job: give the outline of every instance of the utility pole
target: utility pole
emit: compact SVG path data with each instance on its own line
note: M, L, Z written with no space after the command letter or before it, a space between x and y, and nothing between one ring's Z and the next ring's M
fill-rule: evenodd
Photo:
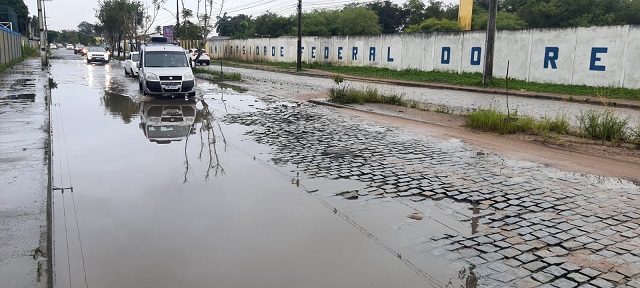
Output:
M486 38L486 44L485 63L483 77L483 84L487 85L492 83L495 45L496 28L497 6L497 0L490 0L489 5L487 29Z
M179 0L176 0L176 25L174 28L173 34L174 42L177 41L178 37L178 31L177 31L179 27Z
M298 29L297 50L297 71L301 71L302 69L302 43L301 39L302 35L302 0L298 0Z
M47 61L46 48L47 43L46 42L46 35L44 23L43 4L44 6L43 0L37 0L38 17L39 25L40 51L41 57L41 61L43 68L47 66L48 65Z

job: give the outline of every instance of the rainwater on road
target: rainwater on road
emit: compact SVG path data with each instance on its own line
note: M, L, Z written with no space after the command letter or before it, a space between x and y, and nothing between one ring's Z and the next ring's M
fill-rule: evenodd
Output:
M263 97L200 80L196 99L155 99L140 95L137 79L124 75L122 64L116 61L104 65L88 64L69 50L54 51L51 74L58 87L52 91L52 107L54 186L74 190L56 191L54 197L54 267L56 288L78 287L206 287L443 287L461 282L458 272L467 265L439 258L416 247L431 236L452 233L471 234L470 211L466 205L445 201L414 207L417 203L377 197L351 201L334 194L365 188L364 182L310 177L291 163L276 164L272 159L273 147L256 142L246 134L252 127L222 121L229 114L253 112L270 107L296 104ZM406 215L423 211L433 216L422 221L410 220ZM173 115L158 125L159 110Z

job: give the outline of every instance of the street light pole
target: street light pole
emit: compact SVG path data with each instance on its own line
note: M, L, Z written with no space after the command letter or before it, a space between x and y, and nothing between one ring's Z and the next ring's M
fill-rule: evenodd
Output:
M302 69L302 43L301 39L302 35L302 0L298 0L298 29L297 50L297 71L301 71Z

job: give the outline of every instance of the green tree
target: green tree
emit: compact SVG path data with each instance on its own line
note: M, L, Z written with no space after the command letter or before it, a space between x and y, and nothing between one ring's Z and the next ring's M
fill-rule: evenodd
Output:
M237 38L244 38L246 32L253 21L249 15L241 14L231 17L225 13L218 21L216 30L220 36L227 36Z
M395 33L399 32L405 24L406 20L408 16L408 11L404 9L397 4L393 3L388 0L383 1L385 2L378 1L367 4L366 7L371 10L375 11L378 16L378 22L382 29L382 33Z
M29 22L29 13L28 8L25 4L23 0L0 0L0 5L5 5L11 8L15 12L17 17L18 25L17 29L22 35L29 36L28 26Z
M48 44L55 43L56 43L59 41L59 37L60 33L57 31L52 30L48 30L47 33L47 38Z
M514 13L503 11L498 11L496 22L496 28L499 30L517 30L526 29L528 25L524 20L519 17ZM487 28L488 14L485 10L473 16L472 25L472 30L486 30Z
M406 24L409 25L416 25L422 23L427 17L425 10L426 7L422 0L408 0L402 7L408 12L408 18Z
M78 32L83 34L90 35L95 35L95 25L85 21L83 21L76 27L78 28Z
M280 16L274 13L268 12L265 14L263 14L257 17L253 23L252 29L250 30L249 37L279 37L291 33L292 29L298 23L293 21L293 18Z
M446 19L442 19L430 18L417 25L411 25L405 28L405 32L409 33L416 32L446 32L461 31L462 29L458 23L458 22Z
M342 36L355 35L376 35L382 33L382 28L378 23L378 15L373 11L364 7L351 7L347 6L336 13L336 35Z

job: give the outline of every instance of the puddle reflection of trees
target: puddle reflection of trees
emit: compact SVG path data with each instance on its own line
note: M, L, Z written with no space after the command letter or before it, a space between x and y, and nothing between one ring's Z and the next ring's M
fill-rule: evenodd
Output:
M139 115L139 104L131 100L131 98L114 92L105 91L101 99L101 103L105 108L105 109L110 115L119 117L125 124L129 124L133 119Z
M202 107L196 110L196 119L194 125L198 123L200 124L199 133L200 147L198 155L198 160L202 161L205 156L208 161L207 169L205 175L205 182L210 178L212 171L215 175L213 176L224 175L225 171L220 161L217 144L218 144L218 135L219 133L225 152L227 147L227 142L221 126L215 117L207 102L202 99L198 101ZM183 176L183 183L186 183L191 170L189 162L188 146L191 135L186 138L184 147L185 169Z

